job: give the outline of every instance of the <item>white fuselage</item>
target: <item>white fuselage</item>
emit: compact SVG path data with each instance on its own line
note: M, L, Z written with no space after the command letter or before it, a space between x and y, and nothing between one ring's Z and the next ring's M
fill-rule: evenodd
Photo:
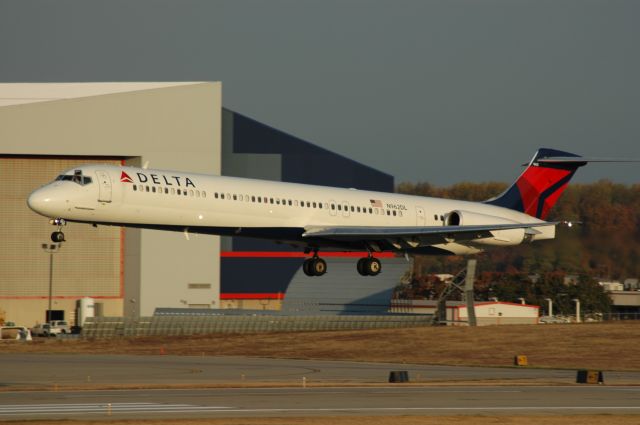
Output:
M59 179L33 192L27 201L33 210L45 216L73 221L214 234L230 234L279 240L303 246L309 242L301 237L305 229L311 226L424 227L445 225L452 212L457 211L462 222L458 224L533 223L543 222L522 212L482 203L423 197L398 194L209 175L108 165L85 165L65 172ZM503 230L494 238L485 238L462 245L454 242L439 245L452 254L478 253L480 245L514 245L523 242L522 234L511 230ZM542 228L528 240L553 238L555 230L553 226ZM84 182L74 178L74 174L83 176ZM338 243L335 248L345 248Z

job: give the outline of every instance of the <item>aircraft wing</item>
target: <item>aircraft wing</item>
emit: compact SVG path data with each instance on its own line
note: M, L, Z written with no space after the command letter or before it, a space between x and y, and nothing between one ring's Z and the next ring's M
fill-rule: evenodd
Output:
M560 222L540 222L538 223L524 223L457 226L429 226L425 227L409 226L405 227L359 226L307 226L303 234L304 238L319 238L340 241L365 241L388 240L395 245L399 240L411 247L443 243L455 241L460 242L470 241L476 239L494 237L493 231L516 229L525 229L525 234L539 234L535 227L554 226Z

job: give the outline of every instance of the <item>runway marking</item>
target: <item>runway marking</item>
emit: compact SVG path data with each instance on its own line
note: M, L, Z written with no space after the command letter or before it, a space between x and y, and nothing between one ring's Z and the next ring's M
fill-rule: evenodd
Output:
M535 411L578 410L596 411L600 410L609 411L640 411L640 406L525 406L491 407L487 406L479 407L359 407L296 408L275 408L249 409L221 406L200 406L184 404L128 403L112 403L110 409L108 403L92 403L90 404L50 404L8 405L0 406L0 416L70 415L91 414L137 414L160 413L208 413L217 414L242 413L330 412L406 412L410 411L435 412L447 411L452 412L495 411Z
M0 405L0 416L35 415L43 415L100 413L102 414L109 413L113 414L124 413L152 413L156 412L173 413L205 412L232 408L225 406L199 406L184 404L170 404L148 403L94 403L72 404L27 404L5 405Z

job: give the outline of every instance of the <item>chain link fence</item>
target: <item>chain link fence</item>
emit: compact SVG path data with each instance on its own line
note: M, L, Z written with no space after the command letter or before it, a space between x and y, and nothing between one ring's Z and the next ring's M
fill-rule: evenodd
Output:
M418 327L431 325L431 316L421 315L394 315L364 316L352 315L338 316L334 315L328 316L227 316L162 316L142 317L136 320L114 317L89 318L82 331L82 336L86 338L109 338L123 336L149 336L164 335L171 336L205 334L222 333L252 333L349 330Z

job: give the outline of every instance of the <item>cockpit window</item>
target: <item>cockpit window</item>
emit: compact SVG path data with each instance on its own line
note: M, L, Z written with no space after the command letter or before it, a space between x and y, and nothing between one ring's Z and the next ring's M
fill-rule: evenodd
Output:
M73 175L66 175L68 174L59 175L56 179L56 181L71 181L78 184L82 186L87 185L92 183L92 178L87 176L83 176L81 170L75 170Z

